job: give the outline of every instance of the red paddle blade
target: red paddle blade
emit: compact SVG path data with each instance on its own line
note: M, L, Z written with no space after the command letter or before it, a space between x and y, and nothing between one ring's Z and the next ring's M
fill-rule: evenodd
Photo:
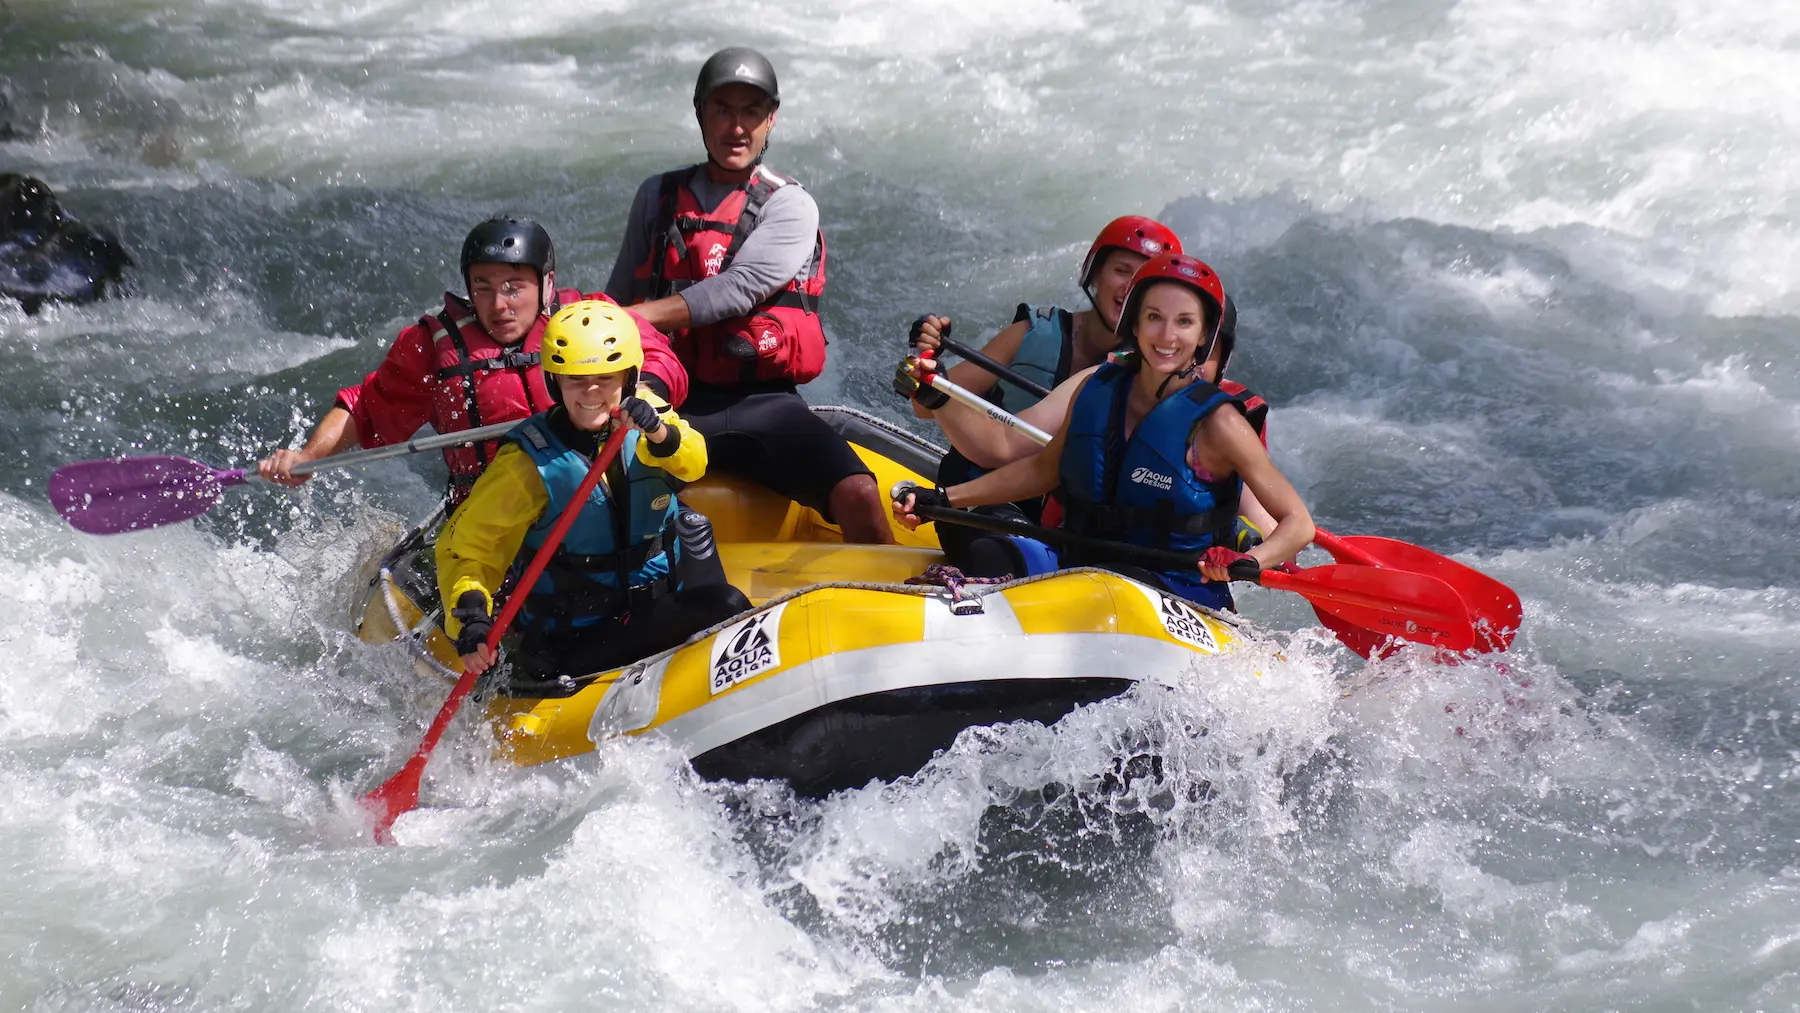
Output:
M1407 542L1376 536L1334 536L1320 531L1315 541L1342 562L1354 562L1431 576L1448 584L1466 604L1475 628L1477 650L1504 651L1510 646L1523 619L1520 597L1510 587L1480 571L1442 555Z
M391 829L398 817L416 806L420 789L424 762L410 762L380 787L359 798L359 803L368 813L371 819L374 838L379 844L393 844Z
M175 523L203 514L220 501L224 487L244 482L243 471L222 472L190 459L168 456L143 457L85 461L61 467L50 477L49 496L56 509L75 529L94 534L122 533Z
M1405 571L1354 565L1334 565L1303 570L1298 575L1266 570L1261 576L1263 586L1300 593L1320 609L1381 639L1390 636L1455 651L1472 648L1476 637L1467 609L1453 588L1439 578Z
M435 747L465 698L472 690L477 680L477 672L465 671L437 713L414 754L401 769L380 786L363 796L359 801L371 816L375 841L385 844L392 843L391 828L398 818L416 806L425 769ZM488 646L493 647L500 637L491 631ZM586 501L584 496L576 502Z

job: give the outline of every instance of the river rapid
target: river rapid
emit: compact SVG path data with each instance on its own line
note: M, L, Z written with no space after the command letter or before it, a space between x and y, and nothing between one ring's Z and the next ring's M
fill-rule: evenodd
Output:
M1800 9L1745 0L1541 4L1530 0L822 1L5 0L0 28L0 169L42 176L83 220L116 228L138 260L123 299L29 316L0 312L0 985L0 1008L36 1011L415 1010L1800 1010L1800 229ZM454 729L396 848L366 844L351 801L397 767L443 697L395 648L361 645L345 625L360 562L433 505L442 465L417 459L324 476L301 491L237 490L201 521L112 539L73 533L45 501L49 471L79 458L162 452L237 465L296 439L448 285L462 234L498 209L539 218L557 239L565 282L597 288L610 267L630 196L642 177L701 157L687 95L707 53L752 44L776 61L785 94L768 161L816 194L831 248L831 365L806 394L907 422L887 383L914 315L947 311L975 337L1004 325L1017 302L1080 304L1073 275L1094 232L1116 214L1157 214L1221 274L1243 313L1233 374L1270 398L1272 453L1327 529L1409 539L1492 572L1524 596L1525 629L1511 652L1448 668L1412 653L1367 666L1317 631L1292 595L1242 593L1269 644L1062 721L971 731L916 778L807 803L778 786L702 784L668 748L645 740L525 771L491 762L472 723ZM1116 796L1069 792L1152 750L1164 775Z

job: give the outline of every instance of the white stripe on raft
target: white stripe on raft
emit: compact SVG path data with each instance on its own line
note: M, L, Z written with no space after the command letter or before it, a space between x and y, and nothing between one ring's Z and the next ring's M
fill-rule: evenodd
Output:
M1056 680L1083 677L1104 677L1169 684L1204 654L1178 644L1129 634L1077 633L998 636L990 632L984 636L954 636L925 651L916 642L827 654L750 683L657 727L651 734L665 735L686 755L693 757L823 706L864 695L926 686L1024 679ZM625 717L653 716L661 682L661 671L635 685L625 679L611 689L590 724L589 736L594 742L641 727ZM614 695L634 697L647 702L612 704Z

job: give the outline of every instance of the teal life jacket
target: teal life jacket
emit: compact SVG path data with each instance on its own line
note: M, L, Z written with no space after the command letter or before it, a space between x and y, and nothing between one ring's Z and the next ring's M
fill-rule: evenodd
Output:
M1070 311L1052 306L1033 307L1022 303L1017 307L1013 323L1028 321L1028 328L1011 363L1013 370L1051 390L1072 373L1074 317ZM1042 398L1002 378L990 394L990 400L1015 414L1038 402Z
M678 510L676 495L682 484L665 470L639 462L635 451L642 434L634 430L628 434L605 480L596 486L536 583L529 590L521 614L522 625L547 633L587 626L627 612L674 589L674 568L680 548L671 526ZM543 544L589 471L590 459L564 442L549 423L547 412L526 419L506 437L530 456L548 493L549 505L528 530L518 558L528 561Z

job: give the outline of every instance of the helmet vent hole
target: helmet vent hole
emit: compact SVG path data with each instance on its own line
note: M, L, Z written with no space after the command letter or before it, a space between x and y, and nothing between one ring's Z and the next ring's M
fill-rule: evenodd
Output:
M510 248L517 244L517 240L513 237L509 236L503 240L502 245L505 248Z
M581 325L585 327L590 325L590 318L585 316L581 319Z

